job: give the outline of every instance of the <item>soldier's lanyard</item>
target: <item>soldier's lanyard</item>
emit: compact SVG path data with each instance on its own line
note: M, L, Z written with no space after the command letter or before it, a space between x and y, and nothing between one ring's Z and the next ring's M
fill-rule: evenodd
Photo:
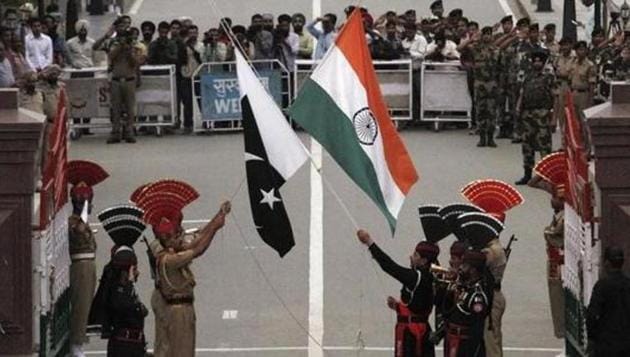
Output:
M187 284L187 281L182 284L177 286L172 283L168 277L168 273L166 267L166 263L162 260L164 259L160 259L161 264L157 264L161 266L161 267L165 282L171 288L175 290L180 290L184 288ZM181 270L183 276L188 280L189 276L186 270ZM159 279L159 274L158 277Z

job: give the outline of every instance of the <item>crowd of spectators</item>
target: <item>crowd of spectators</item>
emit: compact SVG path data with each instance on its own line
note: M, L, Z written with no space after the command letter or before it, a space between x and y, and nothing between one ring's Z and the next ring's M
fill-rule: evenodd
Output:
M71 31L77 35L66 40L61 18L56 11L49 12L42 18L35 18L31 9L8 9L2 15L0 31L0 87L19 86L23 79L52 65L70 68L107 67L107 53L109 45L121 31L129 31L144 53L144 63L154 65L174 64L176 68L178 89L190 88L191 75L202 62L234 61L234 39L249 58L257 60L277 59L289 70L293 70L296 59L321 59L332 44L344 22L331 13L309 21L302 13L273 15L268 13L252 15L249 25L234 24L230 18L222 18L216 26L208 29L200 29L190 17L158 22L145 21L135 25L130 16L122 15L113 26L103 34L92 35L88 21L78 20ZM479 41L481 37L480 24L466 17L462 9L451 9L447 15L440 0L431 3L429 17L419 19L412 8L401 13L390 11L376 18L365 8L361 8L366 37L373 59L382 60L411 59L414 70L418 70L422 61L459 61L463 68L474 69L474 57L470 52L471 45ZM538 24L530 23L527 33L514 26L512 17L508 16L490 25L497 51L502 51L515 41L523 40L524 35L531 46L545 50L550 54L549 65L560 50L552 23L540 29ZM598 53L598 65L610 64L616 77L627 78L630 66L630 51L624 31L616 36L608 38L595 35L590 46L591 53ZM190 100L184 106L186 121L192 114L192 104ZM355 9L352 5L344 9L346 17ZM605 60L601 55L601 48L607 50ZM415 98L420 87L414 82Z

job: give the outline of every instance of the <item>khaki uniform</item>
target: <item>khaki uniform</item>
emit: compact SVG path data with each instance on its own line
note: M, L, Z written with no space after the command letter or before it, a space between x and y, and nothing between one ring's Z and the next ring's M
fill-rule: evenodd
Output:
M138 77L139 73L138 69L142 55L142 50L136 43L128 44L124 44L118 41L112 43L109 54L109 66L111 73L111 110L112 136L120 139L122 126L122 116L123 110L127 115L127 120L125 124L124 131L124 136L134 136L133 132L136 113L136 88L139 81Z
M70 283L71 305L70 328L70 343L73 345L80 345L89 341L86 335L86 329L88 321L88 317L96 286L96 274L95 257L96 243L92 232L88 224L82 221L80 216L74 214L69 217L69 238L70 254L72 262L70 268Z
M554 328L554 333L557 338L564 338L565 332L565 315L564 292L562 282L561 271L564 260L564 255L563 251L564 245L564 210L554 214L551 224L544 229L544 236L546 241L548 258L547 271L547 275L551 314Z
M155 357L193 357L195 353L195 326L196 318L193 304L195 280L190 265L194 257L192 250L187 250L176 253L166 250L162 250L157 257L157 287L152 296L151 303L155 314L156 324L156 331L154 351Z
M490 313L487 318L484 331L484 340L486 351L486 356L490 357L503 356L502 341L501 321L506 308L506 303L505 298L501 290L501 283L507 263L507 258L504 250L498 238L489 242L486 248L482 250L486 255L487 259L486 264L495 281L494 295Z
M591 106L593 101L591 89L596 83L596 67L594 63L587 59L581 61L577 58L575 58L570 68L569 72L570 84L572 91L577 114L581 117L581 112L585 109Z
M553 107L554 114L552 118L552 127L555 127L558 122L560 123L560 128L564 130L565 124L565 114L564 105L566 96L566 92L570 90L570 80L569 78L571 65L574 59L572 56L560 56L555 59L553 65L555 72L555 77L556 79L554 91L554 109Z

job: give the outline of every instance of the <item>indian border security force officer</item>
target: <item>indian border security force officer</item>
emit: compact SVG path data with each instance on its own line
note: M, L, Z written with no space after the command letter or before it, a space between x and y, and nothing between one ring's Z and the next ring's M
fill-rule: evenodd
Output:
M368 247L372 256L385 272L403 284L400 295L400 301L390 296L387 299L387 305L397 313L397 322L395 330L395 357L423 357L435 355L434 346L429 340L431 329L428 318L432 310L434 297L433 286L433 276L430 271L431 264L435 262L439 252L439 247L435 244L428 241L420 241L410 257L411 268L401 266L396 263L374 243L368 232L360 229L357 233L358 240Z
M86 334L89 313L96 285L96 272L95 259L96 243L91 229L88 223L88 216L91 210L93 197L92 187L103 181L109 176L105 170L98 165L88 161L75 160L68 163L68 181L73 186L70 192L73 211L72 215L68 218L69 240L69 246L71 262L70 271L70 297L71 301L70 324L70 334L71 356L83 357L82 345L88 341Z
M211 244L215 235L223 226L231 207L229 202L224 202L219 211L209 223L198 232L190 242L185 240L182 225L183 218L182 209L200 196L189 184L172 180L162 180L146 185L135 198L137 206L145 211L143 218L146 223L152 225L153 231L162 248L157 254L156 259L157 280L151 303L155 314L156 330L154 353L155 357L191 357L195 355L196 328L195 323L194 296L195 278L189 267L193 260L203 254Z

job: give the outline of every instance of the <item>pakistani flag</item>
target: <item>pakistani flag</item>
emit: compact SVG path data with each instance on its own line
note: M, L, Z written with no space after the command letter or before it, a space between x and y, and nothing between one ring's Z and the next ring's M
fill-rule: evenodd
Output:
M415 168L407 151L393 124L382 97L365 38L360 11L357 9L350 17L337 38L335 43L303 86L290 111L293 119L324 147L341 167L370 198L375 202L386 217L392 231L394 231L398 214L409 191L418 178Z
M291 227L279 190L282 185L300 168L307 158L302 144L288 123L280 109L268 93L241 54L235 50L240 91L244 134L246 170L251 208L256 229L263 240L279 253L282 258L295 244Z

